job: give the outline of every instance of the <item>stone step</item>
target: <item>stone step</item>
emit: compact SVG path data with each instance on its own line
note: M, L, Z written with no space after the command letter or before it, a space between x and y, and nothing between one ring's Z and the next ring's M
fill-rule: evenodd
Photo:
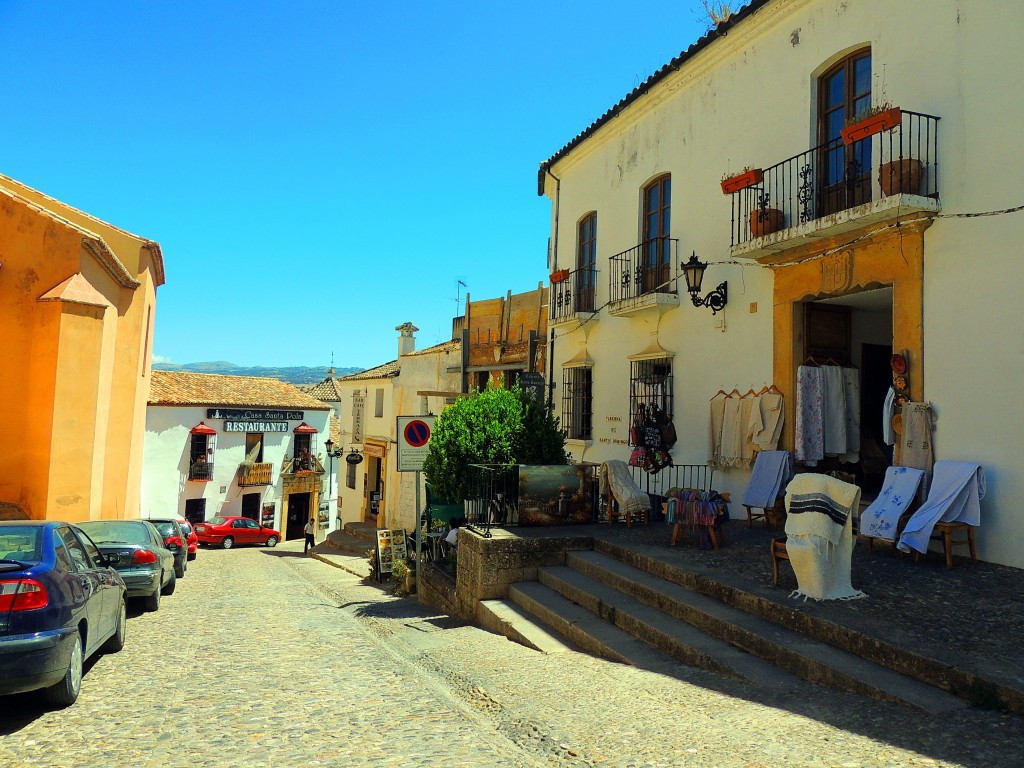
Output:
M480 601L477 612L477 621L485 629L525 646L546 654L561 653L577 649L557 634L551 632L536 620L532 615L510 600L493 599Z
M745 652L684 622L579 572L568 566L554 566L538 569L539 582L596 617L642 641L661 654L682 663L743 679L762 688L778 690L798 689L802 683L796 677L772 664Z
M515 604L581 649L593 655L613 661L669 674L673 661L626 632L603 620L538 582L532 581L510 585L509 597Z
M650 608L682 621L693 628L809 681L883 700L894 701L933 713L955 712L968 706L962 699L911 677L891 670L841 649L808 637L800 633L597 552L567 552L567 566L584 578L600 583L604 588L627 596Z
M359 522L350 522L344 524L344 534L362 539L369 543L371 546L375 546L378 528L371 523Z
M361 537L347 533L347 527L345 531L333 531L328 534L323 543L336 550L353 555L365 556L368 550L375 548L375 540L367 540Z

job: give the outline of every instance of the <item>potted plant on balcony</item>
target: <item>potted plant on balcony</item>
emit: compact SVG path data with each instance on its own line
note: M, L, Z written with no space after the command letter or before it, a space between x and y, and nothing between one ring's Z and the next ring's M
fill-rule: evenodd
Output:
M551 273L550 278L550 282L553 284L561 282L567 279L569 275L569 269L559 269Z
M878 181L883 195L888 196L899 194L919 194L923 172L923 165L921 161L913 158L904 158L887 162L880 165L878 171Z
M763 169L753 169L748 166L743 171L738 174L727 174L721 181L721 187L724 194L729 195L756 184L760 184L763 180Z
M881 132L891 130L899 126L902 119L902 113L900 107L893 107L887 102L875 106L863 112L859 113L840 131L844 144L851 144Z

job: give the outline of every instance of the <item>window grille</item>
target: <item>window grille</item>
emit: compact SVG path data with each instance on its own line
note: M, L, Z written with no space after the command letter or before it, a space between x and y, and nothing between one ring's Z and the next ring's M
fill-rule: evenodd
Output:
M562 426L569 439L589 440L592 436L592 403L593 399L592 378L592 369L588 367L572 367L563 369Z
M632 427L639 411L649 412L652 406L656 407L668 417L673 418L674 391L671 358L652 358L654 359L636 360L631 362L629 415L630 413L630 427ZM634 431L630 428L630 445L636 445Z

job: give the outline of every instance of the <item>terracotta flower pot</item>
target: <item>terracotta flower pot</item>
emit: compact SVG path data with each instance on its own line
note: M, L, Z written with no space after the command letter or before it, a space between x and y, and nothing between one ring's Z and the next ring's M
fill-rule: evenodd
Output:
M851 144L886 130L890 130L900 125L902 118L901 109L897 107L882 111L868 116L841 129L841 134L844 144Z
M754 238L762 237L783 229L784 217L782 210L771 208L763 210L756 209L750 213L750 225L751 233Z
M753 185L761 183L763 179L763 169L752 169L741 174L722 180L721 187L724 194L728 195L739 191Z
M879 166L878 179L883 196L889 196L902 193L907 194L919 194L923 171L922 161L910 158L888 162Z

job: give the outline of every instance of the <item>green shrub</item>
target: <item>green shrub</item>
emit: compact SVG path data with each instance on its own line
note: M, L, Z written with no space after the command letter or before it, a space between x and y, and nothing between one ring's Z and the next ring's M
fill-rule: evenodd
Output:
M440 414L434 426L424 466L424 473L438 497L453 501L468 499L473 491L473 471L470 464L566 464L570 459L564 448L565 437L559 426L558 420L544 404L516 387L509 389L490 384L486 389L457 400Z

